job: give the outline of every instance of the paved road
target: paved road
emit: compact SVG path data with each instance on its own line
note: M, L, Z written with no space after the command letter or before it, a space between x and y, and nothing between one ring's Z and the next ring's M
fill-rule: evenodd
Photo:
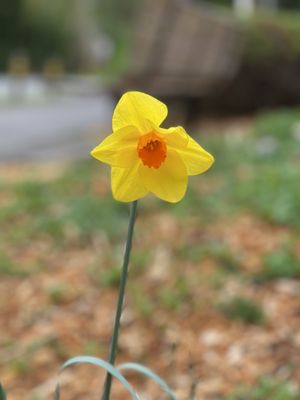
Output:
M110 133L111 117L114 104L112 99L108 94L93 95L58 97L56 101L52 100L47 103L39 105L5 106L0 106L0 161L14 161L19 160L26 161L62 159L74 159L86 156L91 148L100 141L104 134Z

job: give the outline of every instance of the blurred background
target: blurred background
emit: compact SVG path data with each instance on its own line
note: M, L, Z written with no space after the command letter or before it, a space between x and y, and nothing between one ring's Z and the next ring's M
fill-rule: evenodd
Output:
M169 115L163 126L182 124L217 160L207 174L191 178L187 195L179 204L171 205L148 196L140 202L119 350L119 361L140 361L155 370L173 386L180 399L215 399L300 400L300 172L300 0L51 0L1 0L0 13L0 379L14 400L38 400L52 398L59 367L67 358L80 354L107 357L128 216L128 205L113 201L110 189L109 168L90 158L89 151L111 132L111 117L116 101L126 90L142 90L168 103ZM104 374L88 366L80 366L63 375L63 399L99 398ZM143 398L156 399L162 396L155 385L131 375L130 379ZM126 397L124 391L116 383L113 395L117 399Z

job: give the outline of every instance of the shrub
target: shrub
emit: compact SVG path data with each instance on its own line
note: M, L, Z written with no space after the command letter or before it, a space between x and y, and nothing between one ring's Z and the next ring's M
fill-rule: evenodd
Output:
M250 299L242 297L235 297L231 299L223 302L219 304L219 308L226 317L230 319L237 319L250 324L261 324L264 320L264 314L261 306L254 301Z

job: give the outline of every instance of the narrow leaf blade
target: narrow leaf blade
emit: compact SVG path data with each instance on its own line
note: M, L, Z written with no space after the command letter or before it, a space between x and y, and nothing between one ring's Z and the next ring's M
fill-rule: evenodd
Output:
M131 396L133 400L139 400L139 397L130 384L124 377L117 368L112 365L106 361L99 358L94 357L90 356L78 356L72 358L68 360L62 365L61 370L62 371L68 367L78 364L86 363L94 365L101 368L105 370L118 380L125 388ZM54 399L59 400L59 397Z
M0 400L7 400L6 392L4 390L0 382Z
M117 367L120 371L125 370L133 370L147 377L152 380L160 386L162 390L166 393L171 400L177 400L177 398L175 394L167 383L158 375L150 369L140 364L136 363L123 363Z

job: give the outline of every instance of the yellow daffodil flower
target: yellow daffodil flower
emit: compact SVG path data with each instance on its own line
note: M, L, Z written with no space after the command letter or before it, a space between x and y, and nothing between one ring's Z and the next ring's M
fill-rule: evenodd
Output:
M187 189L188 176L203 173L215 162L213 156L206 151L195 141L190 137L182 127L174 127L167 129L160 127L168 112L166 105L148 94L137 92L127 92L121 98L114 111L112 121L113 132L96 147L91 151L93 157L111 166L111 176L112 192L115 199L125 202L133 201L145 196L149 192L166 201L175 203L182 199Z

